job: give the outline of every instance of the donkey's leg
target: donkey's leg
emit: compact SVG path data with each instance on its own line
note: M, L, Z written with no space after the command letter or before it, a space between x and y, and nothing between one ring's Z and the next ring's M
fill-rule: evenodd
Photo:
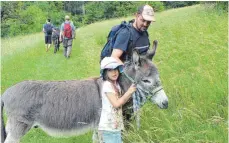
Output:
M6 129L7 135L6 139L4 143L18 143L20 142L20 138L28 132L32 125L32 122L31 124L20 121L16 120L18 119L12 118L8 118L7 124L6 125Z

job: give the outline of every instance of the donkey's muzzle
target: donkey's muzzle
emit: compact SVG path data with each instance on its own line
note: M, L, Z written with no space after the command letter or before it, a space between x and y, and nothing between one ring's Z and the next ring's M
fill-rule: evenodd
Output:
M162 102L163 108L163 109L167 109L168 107L168 101L164 101Z

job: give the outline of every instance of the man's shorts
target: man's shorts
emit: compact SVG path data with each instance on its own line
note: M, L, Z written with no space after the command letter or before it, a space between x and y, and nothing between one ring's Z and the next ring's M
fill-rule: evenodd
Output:
M45 44L51 44L52 41L51 36L50 34L49 36L45 36Z

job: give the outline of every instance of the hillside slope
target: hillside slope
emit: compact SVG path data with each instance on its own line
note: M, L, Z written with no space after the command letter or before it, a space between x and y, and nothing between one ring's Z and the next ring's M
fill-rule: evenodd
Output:
M163 86L169 98L169 108L165 110L158 109L155 105L148 103L143 107L141 119L141 126L140 131L136 129L135 121L131 124L130 129L124 132L124 142L128 143L136 142L185 143L207 142L228 143L228 137L227 135L228 131L228 68L228 19L227 14L219 14L215 11L199 5L195 6L170 10L156 14L156 18L157 22L153 23L149 29L150 40L158 39L159 43L156 55L153 61L158 67ZM77 30L76 39L73 44L73 49L71 58L67 60L63 55L63 47L57 54L53 54L53 49L46 53L43 41L43 35L40 33L35 36L8 39L2 40L1 51L2 49L1 64L1 94L10 86L18 82L29 79L36 80L60 80L81 79L99 75L99 60L100 52L106 40L106 37L111 27L119 23L123 20L129 20L133 17L128 17L104 21L92 24ZM33 129L23 137L22 143L39 143L43 142L56 143L74 143L79 142L84 143L91 142L92 133L90 132L78 137L64 138L56 138L50 137L45 133L39 129Z

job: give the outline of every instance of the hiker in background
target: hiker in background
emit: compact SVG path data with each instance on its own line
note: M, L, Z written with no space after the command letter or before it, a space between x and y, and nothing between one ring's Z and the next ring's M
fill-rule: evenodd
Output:
M72 48L72 44L73 40L75 37L75 27L71 21L70 22L70 18L67 14L65 17L65 21L66 22L62 23L60 31L60 41L64 40L63 41L64 52L64 56L67 58L70 58L70 56Z
M59 52L60 43L60 39L59 41L60 37L60 30L57 26L55 29L54 27L55 31L53 31L52 35L52 39L54 47L54 55L58 50Z
M52 41L51 37L52 35L53 30L54 32L54 26L51 24L51 20L49 19L48 18L46 22L43 26L43 31L45 34L45 45L46 51L47 53L49 49L50 49Z
M144 5L139 7L137 12L135 15L135 19L131 20L129 23L123 22L120 25L113 27L108 37L108 41L104 47L101 53L101 61L104 57L109 56L111 56L115 58L121 63L123 63L127 61L130 61L132 56L132 51L135 50L141 55L142 55L146 54L150 46L150 43L147 30L152 22L155 22L154 12L152 7L148 5Z

